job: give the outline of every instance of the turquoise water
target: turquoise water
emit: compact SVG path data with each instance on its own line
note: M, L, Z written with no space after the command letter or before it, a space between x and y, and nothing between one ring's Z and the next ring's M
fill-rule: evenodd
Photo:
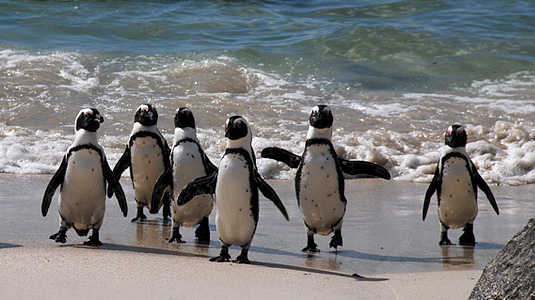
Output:
M108 118L99 133L112 164L120 154L131 127L133 111L140 103L151 102L157 106L161 116L160 129L172 142L172 114L178 106L188 105L197 116L200 138L214 162L220 157L224 144L221 128L229 114L240 114L248 118L255 131L255 150L275 144L300 154L305 135L307 115L313 105L324 102L334 108L336 131L333 138L340 153L346 157L374 161L387 167L397 180L428 181L441 150L443 133L451 123L462 123L469 132L469 152L487 180L494 183L518 184L535 182L534 132L535 92L535 4L530 1L322 1L0 1L0 172L34 173L53 172L72 137L72 122L79 109L86 106L95 106ZM273 162L258 160L262 175L273 178L292 178L292 172L283 171Z

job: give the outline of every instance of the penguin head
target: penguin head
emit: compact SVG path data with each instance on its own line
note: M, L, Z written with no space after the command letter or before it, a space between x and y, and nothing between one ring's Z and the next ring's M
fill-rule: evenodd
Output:
M309 121L310 126L311 126L318 129L322 129L329 128L332 126L333 122L333 116L331 110L328 106L324 105L316 105L312 110L310 114Z
M94 108L85 108L80 111L76 117L75 126L76 131L83 129L91 132L95 132L100 128L100 123L104 123L104 118L100 114L98 110Z
M467 134L464 128L460 125L451 125L445 134L445 144L451 147L452 148L462 147L466 146L467 140Z
M238 116L233 116L228 119L227 120L225 126L225 137L229 138L231 140L238 140L244 138L249 135L250 131L249 130L249 126L247 122L244 117Z
M195 119L190 109L186 107L180 107L182 108L178 108L175 112L174 121L175 127L180 128L184 128L188 127L195 128Z
M152 126L157 124L158 118L158 114L155 107L153 105L149 104L141 104L137 109L135 115L134 122L138 122L142 125L147 126Z

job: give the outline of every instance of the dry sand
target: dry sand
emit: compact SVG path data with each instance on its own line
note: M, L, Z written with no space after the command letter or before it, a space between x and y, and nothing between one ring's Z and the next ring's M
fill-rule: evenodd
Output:
M85 239L78 236L70 229L67 244L60 246L47 238L58 229L58 216L53 208L45 219L40 214L41 197L50 176L1 174L0 179L2 209L0 213L0 287L3 299L52 299L57 298L88 299L252 299L466 299L485 266L515 233L520 230L535 213L530 202L535 186L507 187L492 187L502 214L496 217L485 199L480 197L480 213L475 224L476 248L453 246L446 248L438 246L439 231L434 202L426 222L421 221L422 198L428 185L403 182L363 179L347 180L348 211L344 223L344 245L337 254L327 248L329 237L318 237L317 242L322 252L310 256L299 251L305 243L305 235L293 194L293 183L289 181L269 181L282 198L291 218L287 223L270 202L262 198L260 221L250 253L251 265L209 262L208 258L219 253L219 243L211 215L211 242L209 246L195 245L192 228L182 231L187 244L169 245L165 240L170 234L170 226L153 214L153 221L145 224L129 223L134 211L131 186L127 179L122 180L129 203L130 218L122 218L115 198L108 201L105 221L101 231L102 247L96 248L80 246ZM462 231L450 232L450 239L456 240ZM233 247L230 254L235 257L240 250Z

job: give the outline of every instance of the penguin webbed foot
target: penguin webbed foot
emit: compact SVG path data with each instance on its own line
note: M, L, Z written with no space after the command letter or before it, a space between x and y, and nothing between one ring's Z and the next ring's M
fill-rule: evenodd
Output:
M186 241L182 240L182 236L179 232L179 228L173 228L173 231L171 236L169 240L168 239L168 243L186 243L184 242Z
M329 244L330 249L331 248L335 248L336 253L338 250L338 246L343 246L343 239L341 234L341 230L335 230L334 235L333 235Z
M237 259L233 261L233 262L241 264L249 264L251 263L249 259L248 258L248 250L242 250L241 254L237 257Z
M147 216L143 213L143 207L141 207L137 209L137 213L136 217L131 220L131 222L143 222L147 220Z
M231 257L229 253L228 252L228 248L223 248L225 249L222 249L219 255L219 256L211 258L210 261L213 262L230 262Z
M210 237L209 222L208 217L204 217L200 224L195 231L195 237L197 238L197 242L201 244L209 244L210 242Z
M313 234L312 236L308 236L307 242L307 246L300 251L305 252L320 252L320 250L321 249L317 248L317 245L314 241L314 239Z
M459 244L465 246L474 246L475 244L475 237L473 233L473 224L467 224L463 230L465 232L460 236L459 240Z
M84 245L91 246L102 246L102 243L99 238L99 233L94 231L93 230L93 234L89 237L89 240L83 243Z
M66 233L67 230L61 229L58 232L50 236L49 239L53 240L57 243L60 243L65 244L67 240Z
M452 245L452 244L447 235L447 232L442 232L441 235L441 240L439 241L439 245L442 246L447 246Z

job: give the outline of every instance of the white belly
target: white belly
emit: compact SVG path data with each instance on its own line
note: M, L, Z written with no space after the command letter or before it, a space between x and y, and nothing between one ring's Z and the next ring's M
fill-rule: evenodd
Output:
M341 220L345 212L345 203L340 200L342 196L339 192L339 188L338 175L333 157L327 152L330 147L321 145L314 145L309 147L308 151L305 156L301 173L301 180L299 184L300 193L299 198L299 207L303 215L304 222L319 234L326 235L332 232L332 226Z
M163 172L165 168L163 154L155 139L151 137L142 137L135 140L131 148L132 172L134 188L134 195L137 202L142 205L146 206L150 209L151 200L155 182Z
M220 163L216 189L216 223L217 231L222 242L228 245L245 246L249 244L252 240L256 225L251 208L251 200L252 194L250 189L249 170L245 160L240 155L232 154L227 154L222 159Z
M195 179L206 175L202 161L201 155L196 144L192 143L184 143L179 146L174 148L173 153L173 174L174 182L173 186L174 192L174 199L176 199L181 190L186 184ZM213 208L213 200L212 195L201 195L194 198L186 204L182 206L178 206L175 200L173 201L172 208L172 218L174 223L189 227L197 225L202 219L210 214Z
M477 201L471 179L467 167L467 162L462 159L453 157L444 162L442 183L440 199L440 205L438 209L440 221L452 229L463 227L468 223L474 221L478 212Z
M100 227L105 211L105 184L99 154L93 150L84 149L75 152L70 156L63 185L61 189L59 200L59 210L60 214L69 224L73 224L75 228L80 230Z

